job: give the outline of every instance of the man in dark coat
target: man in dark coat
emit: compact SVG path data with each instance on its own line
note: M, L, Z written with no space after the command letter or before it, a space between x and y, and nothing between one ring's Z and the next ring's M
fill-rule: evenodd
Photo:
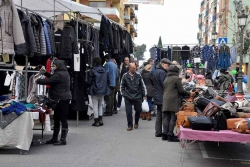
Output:
M181 95L190 95L190 92L188 92L184 90L182 85L181 78L179 78L179 68L175 65L171 65L168 69L167 78L165 79L163 84L164 88L163 103L162 107L163 117L163 135L162 140L175 141L179 141L178 139L174 138L173 130L176 123L176 112L178 112L180 107L181 107Z
M162 137L162 113L163 95L164 90L163 85L163 83L165 79L167 76L167 70L172 63L169 59L165 58L163 58L162 60L161 58L160 64L157 66L155 71L153 75L154 81L153 79L154 85L154 95L153 100L154 98L154 104L158 105L157 106L157 112L155 126L155 136L158 137Z
M122 78L121 83L121 93L125 100L125 105L127 118L128 126L127 131L131 131L133 128L133 118L132 113L133 113L132 109L132 105L134 105L135 115L135 123L134 127L136 130L139 126L139 119L142 109L142 100L143 98L146 99L147 93L146 87L141 76L141 75L136 72L136 67L134 63L130 63L129 68L129 72L125 73Z

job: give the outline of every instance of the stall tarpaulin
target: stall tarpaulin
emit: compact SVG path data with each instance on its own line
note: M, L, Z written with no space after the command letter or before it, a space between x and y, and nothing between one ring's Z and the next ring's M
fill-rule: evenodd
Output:
M144 4L159 5L164 5L164 0L123 0L123 3L126 4Z
M73 1L69 0L13 0L16 5L21 6L30 10L32 10L39 14L46 17L50 17L64 13L71 12L80 12L81 14L94 19L98 21L101 21L101 12L96 8L89 7Z

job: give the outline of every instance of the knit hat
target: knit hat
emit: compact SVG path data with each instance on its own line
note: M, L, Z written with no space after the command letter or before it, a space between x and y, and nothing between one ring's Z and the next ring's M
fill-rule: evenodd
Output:
M176 65L170 65L170 66L167 71L170 72L172 72L179 73L179 69L180 70Z

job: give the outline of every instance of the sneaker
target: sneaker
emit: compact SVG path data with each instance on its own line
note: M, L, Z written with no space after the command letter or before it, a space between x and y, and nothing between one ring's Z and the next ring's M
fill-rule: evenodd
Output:
M117 107L117 111L121 110L119 109L121 108Z

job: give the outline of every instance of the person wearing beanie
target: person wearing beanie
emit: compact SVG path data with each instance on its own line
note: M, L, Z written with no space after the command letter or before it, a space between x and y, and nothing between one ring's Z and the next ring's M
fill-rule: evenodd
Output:
M179 78L179 69L176 65L172 65L168 68L167 73L167 77L164 81L163 85L164 89L163 102L162 108L163 120L163 133L162 140L167 140L170 142L180 141L178 139L174 137L174 135L173 131L176 123L176 119L177 119L175 114L178 112L182 104L181 101L181 96L184 95L190 95L190 92L188 92L184 90L182 85L181 78Z
M49 98L53 100L58 102L55 109L54 110L54 130L52 139L48 141L46 141L46 144L62 145L66 145L66 139L68 132L68 124L67 119L69 103L72 98L71 92L70 89L70 76L65 65L63 60L56 60L53 62L54 74L51 75L51 74L45 71L44 75L49 78L45 79L38 79L37 78L36 83L42 85L50 85L49 94ZM60 131L60 122L62 125L61 138L59 142L58 140L58 135Z
M219 84L219 88L220 92L224 92L226 89L227 91L230 85L231 84L233 83L233 79L231 75L228 73L227 69L223 68L221 69L220 70L220 75L216 77L215 82L215 83Z

